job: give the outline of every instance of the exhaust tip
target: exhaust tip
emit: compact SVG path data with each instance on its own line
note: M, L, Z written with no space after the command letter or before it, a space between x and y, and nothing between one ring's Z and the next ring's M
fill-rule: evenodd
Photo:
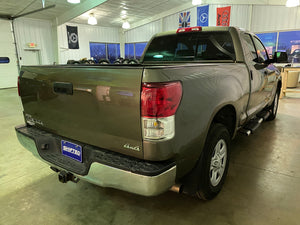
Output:
M181 184L176 184L172 186L169 190L177 193L181 194L183 190L183 185Z

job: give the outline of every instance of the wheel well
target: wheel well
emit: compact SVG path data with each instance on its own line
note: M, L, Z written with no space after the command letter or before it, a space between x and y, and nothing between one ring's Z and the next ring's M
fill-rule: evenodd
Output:
M213 122L216 123L220 123L224 125L228 130L232 138L233 136L235 131L236 119L236 113L235 108L231 105L227 105L218 111L218 112L214 117Z

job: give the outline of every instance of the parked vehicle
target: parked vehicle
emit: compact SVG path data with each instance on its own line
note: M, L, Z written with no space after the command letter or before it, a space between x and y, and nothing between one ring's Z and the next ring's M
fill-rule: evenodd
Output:
M211 199L219 193L225 180L230 158L230 143L238 131L250 136L263 120L275 120L281 83L280 73L272 63L286 60L277 53L270 59L261 41L253 34L234 27L194 27L180 29L155 35L147 46L139 64L28 66L23 66L19 78L19 90L24 110L25 124L15 128L20 143L38 158L49 164L54 171L59 173L60 182L85 180L103 187L110 187L146 196L158 195L170 189L194 195L204 199Z
M297 49L295 50L290 54L288 58L288 62L293 63L300 63L300 49Z

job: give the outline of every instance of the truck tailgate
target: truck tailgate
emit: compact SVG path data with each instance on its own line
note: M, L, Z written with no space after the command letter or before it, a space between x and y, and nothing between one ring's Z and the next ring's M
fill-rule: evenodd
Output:
M141 158L143 158L141 126L140 113L140 95L143 67L139 66L48 66L29 67L22 67L19 83L20 87L20 93L24 109L24 115L28 124L67 138L114 151Z

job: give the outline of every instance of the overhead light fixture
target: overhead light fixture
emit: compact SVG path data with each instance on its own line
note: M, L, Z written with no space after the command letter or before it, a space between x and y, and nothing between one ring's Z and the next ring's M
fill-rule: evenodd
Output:
M129 29L130 27L130 25L128 21L124 21L126 22L123 22L122 27L124 29Z
M74 4L76 4L80 3L80 0L67 0L67 2Z
M88 24L92 25L96 25L97 23L97 19L95 18L93 13L92 13L89 15Z
M295 7L299 6L299 0L287 0L286 3L286 7Z
M202 2L202 0L192 0L192 4L195 5L200 5Z

